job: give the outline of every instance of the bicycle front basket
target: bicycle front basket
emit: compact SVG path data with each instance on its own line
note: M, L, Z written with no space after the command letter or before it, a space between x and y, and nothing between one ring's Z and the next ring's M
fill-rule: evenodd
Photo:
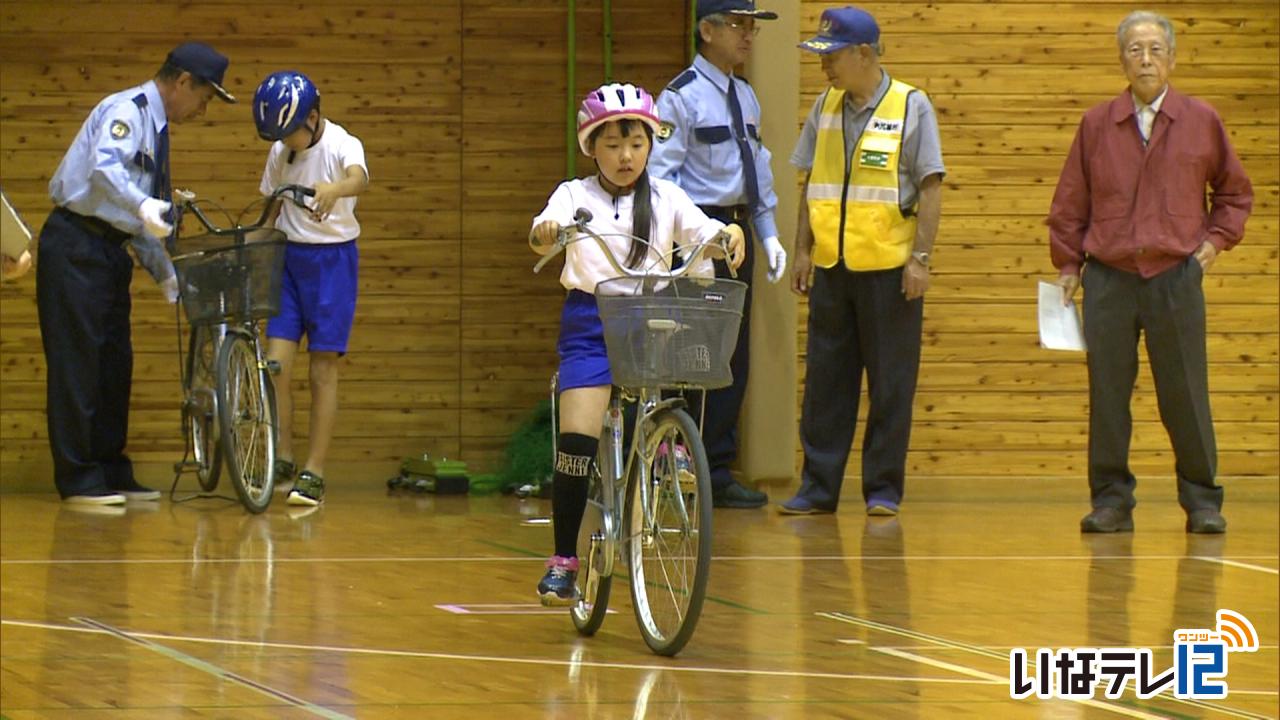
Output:
M609 279L597 285L596 298L602 320L613 384L624 387L670 387L689 386L713 389L732 384L730 361L736 346L747 286L736 280L684 277L652 283L626 278Z
M185 239L181 244L186 252L173 258L178 277L182 301L189 323L193 325L245 322L275 316L279 311L282 273L286 243L284 232L273 230L255 232L255 238L243 244L225 245L231 238L209 235ZM208 249L191 250L202 245Z

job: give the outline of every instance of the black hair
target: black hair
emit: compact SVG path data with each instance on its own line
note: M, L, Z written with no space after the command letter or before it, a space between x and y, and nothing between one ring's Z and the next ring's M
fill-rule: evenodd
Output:
M633 240L625 263L628 268L638 268L647 255L652 231L653 219L651 186L646 166L639 174L633 188L632 234L644 242ZM624 118L617 121L621 135L626 138L638 127L645 133L652 151L653 137L653 130L646 122L633 118ZM605 122L597 126L589 135L587 146L592 149L597 139L610 122Z
M183 72L190 72L166 59L156 74L155 79L168 82L173 82L177 80ZM210 84L210 82L191 73L192 87L199 88Z

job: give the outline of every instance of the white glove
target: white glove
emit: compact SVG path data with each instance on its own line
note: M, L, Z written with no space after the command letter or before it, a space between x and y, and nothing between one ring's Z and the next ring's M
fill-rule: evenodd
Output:
M172 203L154 198L146 198L140 205L137 212L138 216L143 222L146 230L149 234L158 239L168 238L172 231L172 225L164 220L164 214L169 211Z
M167 301L172 304L177 302L179 295L178 279L175 275L168 278L160 283L160 287Z
M787 254L776 236L771 236L763 240L763 246L769 269L768 278L769 282L777 284L785 274L787 259Z

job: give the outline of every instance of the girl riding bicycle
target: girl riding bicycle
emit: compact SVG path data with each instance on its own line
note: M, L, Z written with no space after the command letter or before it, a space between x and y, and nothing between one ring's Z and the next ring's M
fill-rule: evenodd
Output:
M744 257L744 237L741 228L708 218L676 184L647 176L647 164L654 134L661 130L653 98L646 91L633 85L612 83L588 93L578 112L578 140L582 152L596 161L597 174L560 183L533 223L528 242L538 254L550 252L562 227L572 224L580 207L593 215L592 227L629 268L653 268L660 273L684 260L684 252L710 240L724 229L730 237L730 264L736 269ZM612 384L602 327L595 296L598 283L616 276L602 249L593 243L569 244L560 283L569 291L563 307L559 340L559 430L552 496L555 551L537 588L543 605L569 605L576 601L577 538L587 500L590 465L596 455L604 412L609 402ZM709 278L714 275L711 259L701 256L689 275ZM631 234L647 242L627 239Z

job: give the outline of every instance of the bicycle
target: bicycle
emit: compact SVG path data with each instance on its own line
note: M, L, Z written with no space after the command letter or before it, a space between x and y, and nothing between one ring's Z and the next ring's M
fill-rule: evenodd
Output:
M204 227L205 233L176 239L171 246L181 302L191 328L188 356L183 364L179 347L183 391L182 422L186 445L182 461L175 463L174 490L182 473L193 470L203 491L210 494L217 488L223 461L239 501L252 513L261 513L269 506L274 489L276 434L276 403L272 378L279 368L266 360L260 340L259 322L278 313L281 280L286 242L283 232L265 226L277 199L285 196L305 209L304 197L315 195L313 189L287 184L271 194L255 224L220 228L208 219L190 192L177 191L176 224L179 228L184 213L191 212ZM181 315L177 327L181 336Z
M628 567L635 618L647 646L658 655L675 656L693 636L704 599L710 570L712 529L710 470L699 428L689 414L684 396L663 397L663 391L674 388L706 391L731 384L729 361L736 345L746 287L742 281L685 276L712 243L728 255L725 233L694 247L685 266L660 272L622 267L603 238L588 227L590 212L580 208L573 224L562 229L551 249L535 266L535 273L572 242L590 238L596 242L620 277L599 283L596 294L614 386L605 415L598 455L590 472L587 508L579 535L578 600L569 611L578 633L589 637L599 629L607 612L615 560L621 556ZM553 439L558 435L558 375L551 380ZM635 403L636 411L628 444L623 406ZM644 242L634 236L618 234L623 239Z

